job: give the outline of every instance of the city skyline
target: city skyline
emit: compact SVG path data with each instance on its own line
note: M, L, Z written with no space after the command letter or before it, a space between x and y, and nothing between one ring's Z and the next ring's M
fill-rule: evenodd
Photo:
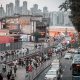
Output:
M30 9L34 4L38 4L39 5L39 9L41 9L42 11L43 7L47 6L45 7L48 7L48 10L51 11L59 11L59 8L58 8L60 4L61 4L66 0L56 0L58 1L54 0L20 0L20 6L22 6L23 1L27 1L28 5L28 9L30 10ZM1 0L0 3L1 6L1 3L4 8L6 11L6 4L13 3L15 4L15 0Z

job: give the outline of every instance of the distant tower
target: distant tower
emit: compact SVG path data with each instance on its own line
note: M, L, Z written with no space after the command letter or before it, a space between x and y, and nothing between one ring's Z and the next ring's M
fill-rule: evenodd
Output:
M24 1L23 3L22 10L22 14L25 15L27 14L27 1Z
M47 13L48 12L48 8L47 7L43 7L43 13Z
M34 6L33 6L35 10L38 10L38 4L34 4Z
M0 18L4 17L5 16L5 12L3 7L2 6L1 4L0 11Z
M6 16L10 16L14 15L14 7L13 3L10 3L6 5Z
M19 14L20 10L20 4L19 0L15 0L15 14Z
M43 17L48 18L49 18L48 8L47 7L43 7Z

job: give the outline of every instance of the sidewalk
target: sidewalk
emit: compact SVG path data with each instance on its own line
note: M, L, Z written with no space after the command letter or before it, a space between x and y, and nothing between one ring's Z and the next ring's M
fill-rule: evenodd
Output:
M25 80L26 72L25 68L23 67L22 67L18 69L16 75L15 80ZM3 78L3 80L8 80L5 78Z

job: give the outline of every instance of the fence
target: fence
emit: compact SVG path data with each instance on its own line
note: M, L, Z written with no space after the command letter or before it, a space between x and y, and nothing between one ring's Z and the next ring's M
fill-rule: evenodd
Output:
M22 42L16 42L12 43L0 44L0 51L12 50L19 49L22 47Z
M28 72L30 73L26 75L25 80L33 80L45 69L51 64L51 60L49 60L39 66L36 70L35 68L32 72Z

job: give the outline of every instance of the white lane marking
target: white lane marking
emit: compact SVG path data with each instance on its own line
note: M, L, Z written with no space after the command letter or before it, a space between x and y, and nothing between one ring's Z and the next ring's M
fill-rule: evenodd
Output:
M66 65L63 70L64 72L66 69Z
M63 76L64 75L61 75L61 79Z

